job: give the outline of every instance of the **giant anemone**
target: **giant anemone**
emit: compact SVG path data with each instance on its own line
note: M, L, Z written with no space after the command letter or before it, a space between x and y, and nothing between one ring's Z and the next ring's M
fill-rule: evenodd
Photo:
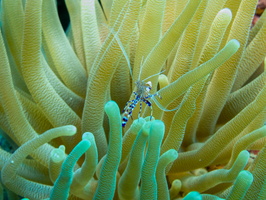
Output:
M253 16L256 8L257 0L143 0L102 0L101 2L92 0L65 0L70 17L70 25L65 33L61 25L54 0L1 0L0 65L0 124L4 137L13 148L12 153L0 148L1 183L9 199L16 199L20 196L31 199L121 199L161 200L174 199L244 199L248 200L265 199L266 193L266 153L265 138L266 134L265 119L266 104L265 69L262 64L266 54L266 14L263 14L255 26L251 27ZM140 100L137 96L139 89L145 90ZM122 128L121 116L126 118L127 124ZM148 82L149 89L141 88Z

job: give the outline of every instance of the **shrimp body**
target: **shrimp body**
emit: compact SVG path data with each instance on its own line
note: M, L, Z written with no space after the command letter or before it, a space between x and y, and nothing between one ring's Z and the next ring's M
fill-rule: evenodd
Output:
M122 127L126 127L125 126L130 116L132 119L132 112L139 102L140 104L140 109L138 114L138 118L139 118L142 110L142 105L143 101L147 106L149 106L151 110L151 114L150 119L152 119L152 103L148 100L151 98L158 95L159 97L158 93L152 94L150 94L150 90L152 89L152 85L151 81L146 82L146 83L143 81L137 81L136 83L135 81L136 87L136 91L133 92L134 96L134 99L127 102L122 112Z

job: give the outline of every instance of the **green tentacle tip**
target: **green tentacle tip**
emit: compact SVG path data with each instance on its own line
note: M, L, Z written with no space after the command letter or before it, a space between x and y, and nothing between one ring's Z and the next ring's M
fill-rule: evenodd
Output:
M227 198L229 200L239 199L243 199L246 193L249 189L253 181L253 177L252 173L246 170L242 170L238 175L236 179L232 189Z
M188 193L183 200L202 200L202 198L201 194L195 191L191 191L193 192Z
M151 131L153 131L158 133L161 132L159 133L163 132L164 134L165 127L164 123L160 120L154 120L153 122L152 120L151 127Z
M65 157L65 147L64 145L60 145L59 148L53 149L51 153L51 157L50 158L53 162L58 163L61 161L63 161Z
M171 149L167 151L167 155L169 158L169 159L173 160L173 161L177 159L178 155L178 153L175 149Z
M228 44L229 45L233 47L231 48L236 48L237 51L240 46L240 42L238 40L234 39L233 39L229 41Z
M77 128L75 126L71 125L65 125L67 126L59 127L58 126L59 129L66 132L66 135L70 136L75 134L77 132Z
M140 118L134 120L131 126L135 127L133 128L138 128L143 126L145 123L146 122L144 118L140 117Z
M246 163L244 164L245 166L248 162L250 155L250 153L246 150L244 150L240 152L237 158L235 163L240 163L238 161Z
M94 140L94 136L93 133L89 132L85 132L84 134L83 132L82 139L85 140Z
M249 158L250 157L250 153L246 150L242 150L239 154L239 158L240 157L244 159L245 158Z
M142 126L142 130L145 135L149 135L150 130L152 122L150 121L147 122L143 124L145 125Z
M225 8L221 10L220 9L219 14L225 14L229 16L231 18L232 17L232 13L230 9L229 8Z
M112 101L109 101L105 104L104 109L107 114L112 114L110 113L116 114L114 113L119 113L120 116L120 110L116 102L111 100Z
M245 180L251 183L253 182L253 174L250 172L246 170L242 170L239 174L239 177L243 178L243 180Z

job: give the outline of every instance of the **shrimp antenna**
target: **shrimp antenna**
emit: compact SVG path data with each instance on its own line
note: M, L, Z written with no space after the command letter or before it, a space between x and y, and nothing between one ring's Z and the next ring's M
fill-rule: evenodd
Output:
M155 76L159 75L165 71L165 70L161 71L161 72L151 75L148 77L142 80L143 81L145 81L150 78ZM142 74L142 69L144 65L143 66L144 57L142 57L140 71L139 75L138 80L140 80L141 72Z
M162 110L168 112L174 111L180 108L180 105L179 105L175 108L170 110L165 108L155 97L156 96L153 96L151 97L155 104Z
M164 70L160 72L152 75L148 77L143 80L144 81L152 77L162 74L165 70Z
M140 80L140 78L142 71L144 61L144 57L143 55L141 61L140 66L140 70L139 68L140 72L137 80Z
M133 77L132 72L132 71L129 58L125 49L119 37L118 38L118 33L111 28L108 27L108 28L113 35L119 46L122 51L123 54L127 62L127 65L129 69L131 77Z

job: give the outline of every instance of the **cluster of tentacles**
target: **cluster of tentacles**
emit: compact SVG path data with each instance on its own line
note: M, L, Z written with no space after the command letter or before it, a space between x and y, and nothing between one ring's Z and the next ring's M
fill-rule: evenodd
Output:
M99 4L98 0L65 0L70 18L70 25L65 33L60 23L55 0L1 0L0 65L0 125L3 136L13 148L13 153L0 148L1 192L0 197L5 196L10 199L18 199L22 197L39 200L44 199L119 199L163 200L172 199L243 199L248 200L266 199L266 126L264 125L266 117L266 75L263 61L266 55L266 13L262 14L256 25L251 28L252 19L256 8L257 0L161 0L102 0ZM129 100L134 100L135 82L145 80L153 85L143 97L154 94L149 100L153 110L151 119L150 106L134 107L134 111L130 114L134 120L128 120L126 126L122 129L121 111Z

